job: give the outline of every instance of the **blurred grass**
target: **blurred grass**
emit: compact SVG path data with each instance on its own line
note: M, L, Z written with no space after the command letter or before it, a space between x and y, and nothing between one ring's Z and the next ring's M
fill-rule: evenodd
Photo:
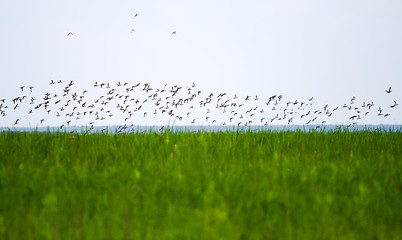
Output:
M161 133L112 134L30 133L0 132L0 239L402 239L402 132L343 131L317 132L245 132L241 131L225 132L172 133L168 131Z

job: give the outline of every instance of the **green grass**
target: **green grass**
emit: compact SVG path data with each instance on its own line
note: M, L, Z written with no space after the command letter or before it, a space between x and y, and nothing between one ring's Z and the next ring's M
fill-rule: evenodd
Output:
M37 133L20 133L0 132L0 239L348 239L402 239L402 132L396 132L282 132L170 133L146 133L109 135L105 134Z

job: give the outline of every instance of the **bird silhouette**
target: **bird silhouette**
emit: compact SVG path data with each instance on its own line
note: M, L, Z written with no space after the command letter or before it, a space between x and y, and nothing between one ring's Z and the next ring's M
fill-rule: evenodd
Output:
M390 88L384 91L389 94L393 91L392 90L391 87L388 87Z

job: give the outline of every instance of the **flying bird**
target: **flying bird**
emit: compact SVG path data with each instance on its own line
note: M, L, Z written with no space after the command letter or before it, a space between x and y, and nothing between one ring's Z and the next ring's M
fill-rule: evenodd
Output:
M69 36L75 35L71 32L70 32L66 35Z
M394 103L391 107L390 105L390 108L393 108L399 105L395 100Z
M392 90L390 86L388 90L385 90L388 94L392 92Z

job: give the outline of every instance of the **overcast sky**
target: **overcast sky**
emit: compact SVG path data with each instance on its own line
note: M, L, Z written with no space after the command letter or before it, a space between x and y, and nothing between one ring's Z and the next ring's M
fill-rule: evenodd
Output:
M0 4L0 79L1 83L0 98L11 99L22 94L19 85L35 86L36 91L51 91L49 84L51 79L68 82L74 80L77 86L87 88L96 81L114 83L120 81L132 84L149 82L152 86L177 85L184 87L196 83L198 89L207 92L226 92L230 94L258 96L263 100L274 94L283 94L289 100L313 98L317 108L328 103L332 106L341 106L355 96L359 102L374 102L385 110L396 101L402 104L402 0L339 0L335 1L319 0L258 0L250 1L224 0L206 1L162 0L98 1L3 0ZM402 124L402 112L399 107L393 108L390 117L371 117L366 123ZM9 113L8 119L0 117L0 126L14 124L13 113ZM390 87L394 90L390 95L384 91ZM332 122L342 121L340 116ZM67 36L70 31L74 35Z

